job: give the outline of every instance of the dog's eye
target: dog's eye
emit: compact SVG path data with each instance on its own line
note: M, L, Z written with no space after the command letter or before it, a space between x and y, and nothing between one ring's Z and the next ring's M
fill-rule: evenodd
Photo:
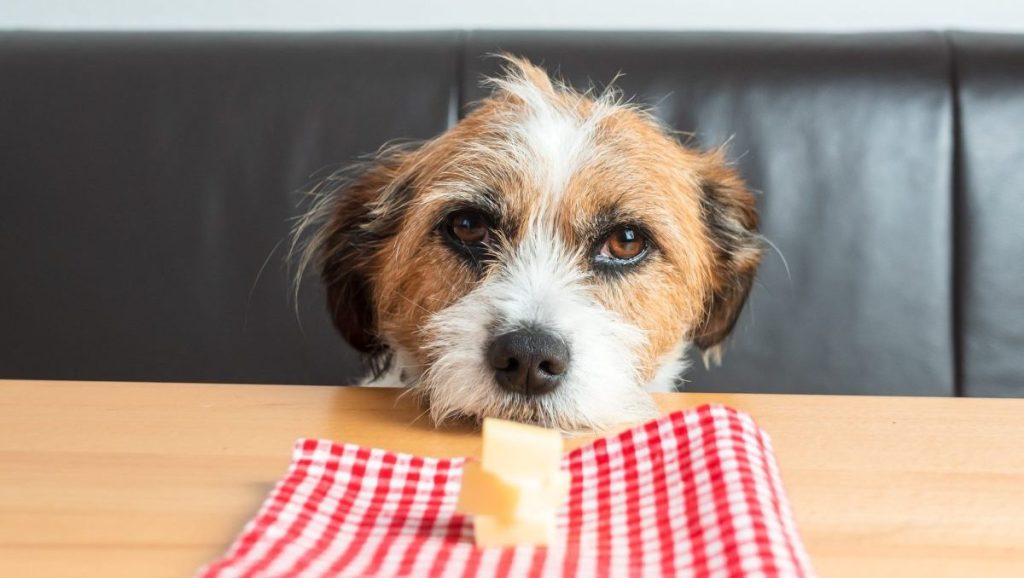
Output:
M629 262L638 259L647 251L647 240L638 229L628 226L623 226L612 231L605 241L600 251L600 256L612 260Z
M486 217L481 212L470 210L462 210L454 213L448 217L448 227L453 237L467 245L484 245L490 240L490 226Z

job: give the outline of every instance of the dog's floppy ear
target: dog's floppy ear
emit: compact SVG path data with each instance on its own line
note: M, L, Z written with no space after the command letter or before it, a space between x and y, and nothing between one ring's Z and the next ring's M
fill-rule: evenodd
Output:
M402 166L407 154L401 151L384 152L375 160L358 167L354 175L339 179L341 184L326 185L327 190L320 193L321 199L306 219L319 222L319 228L307 247L304 258L317 264L327 295L327 305L335 327L350 345L375 360L387 353L387 346L378 333L373 291L377 275L377 257L385 242L397 232L410 197L411 177L402 174Z
M712 278L712 288L706 301L704 317L693 337L694 342L703 352L705 363L720 363L722 343L734 326L751 289L761 255L761 244L758 229L759 220L754 197L737 173L725 163L721 152L715 152L706 157L707 164L702 175L702 210L704 222L715 251L715 263Z

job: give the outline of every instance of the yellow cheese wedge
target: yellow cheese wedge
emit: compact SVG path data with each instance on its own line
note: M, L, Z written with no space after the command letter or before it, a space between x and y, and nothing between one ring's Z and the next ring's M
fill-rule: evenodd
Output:
M569 472L558 470L549 475L547 479L527 480L511 480L485 470L479 462L470 461L465 463L463 470L462 485L456 508L457 513L491 516L504 523L539 516L553 516L565 501L567 497L571 480Z
M541 480L546 479L559 470L562 448L562 439L558 431L491 418L486 418L483 423L483 440L482 463L483 469L508 479L517 480Z
M557 431L489 418L483 422L483 449L481 462L468 462L464 465L462 487L456 508L458 512L473 515L475 540L478 547L510 546L520 544L545 545L554 537L556 513L566 499L570 483L570 473L559 470L563 440Z
M556 529L555 516L545 516L507 523L502 522L493 517L477 515L473 519L476 546L484 548L523 545L533 545L542 546L550 544L554 540Z

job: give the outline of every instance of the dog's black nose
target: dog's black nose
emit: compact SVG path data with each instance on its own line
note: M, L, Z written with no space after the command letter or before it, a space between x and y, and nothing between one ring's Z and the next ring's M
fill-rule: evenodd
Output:
M565 342L550 332L530 328L513 331L500 335L490 345L487 352L488 362L495 371L497 383L507 390L529 395L537 395L546 393L555 389L569 365L569 348Z

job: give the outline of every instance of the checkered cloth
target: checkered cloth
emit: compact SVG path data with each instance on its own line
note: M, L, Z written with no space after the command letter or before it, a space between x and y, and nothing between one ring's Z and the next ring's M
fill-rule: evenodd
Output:
M414 577L529 576L813 576L813 571L795 527L767 435L746 415L722 406L706 406L675 413L571 452L563 458L563 466L573 474L568 503L558 514L558 536L551 546L479 549L474 546L471 518L453 513L460 487L463 459L433 459L319 440L298 440L289 471L223 558L198 571L199 577L283 576L410 576Z

